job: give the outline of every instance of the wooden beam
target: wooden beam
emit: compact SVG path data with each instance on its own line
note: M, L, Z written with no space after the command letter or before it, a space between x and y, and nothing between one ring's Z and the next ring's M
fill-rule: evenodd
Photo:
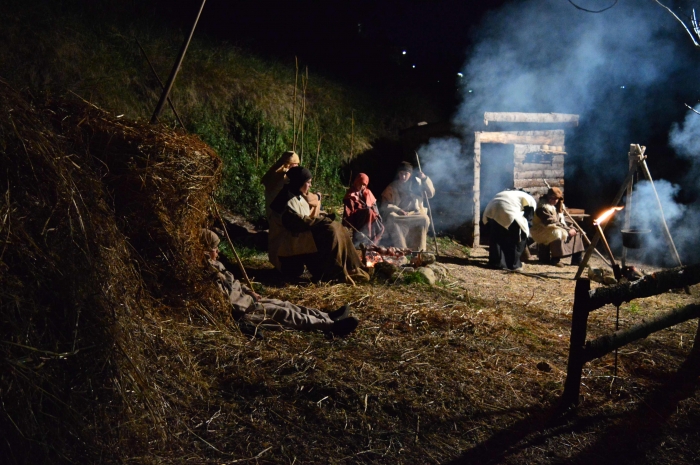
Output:
M590 307L591 311L598 309L607 304L617 305L636 299L657 295L672 289L679 289L700 283L700 264L696 264L653 273L637 281L624 283L609 287L600 287L590 293Z
M534 113L512 112L484 112L484 122L486 126L491 122L524 123L535 123L560 124L573 127L577 127L579 122L579 115L575 114L547 113Z
M530 171L526 171L518 169L515 169L514 175L514 179L531 179L535 178L540 180L543 178L564 178L564 172L563 168L561 169L542 169Z
M513 144L528 145L546 145L563 146L565 141L565 134L563 130L553 130L549 131L513 131L491 132L480 131L475 133L480 135L481 144L488 143Z
M675 309L650 319L624 330L620 330L608 335L604 335L586 343L583 357L586 362L599 358L627 344L646 337L653 333L670 327L683 322L700 316L700 305L692 304L679 309Z
M480 219L480 182L481 160L481 137L482 133L476 131L475 135L474 152L473 200L473 238L472 247L478 247L480 243L480 229L479 225Z

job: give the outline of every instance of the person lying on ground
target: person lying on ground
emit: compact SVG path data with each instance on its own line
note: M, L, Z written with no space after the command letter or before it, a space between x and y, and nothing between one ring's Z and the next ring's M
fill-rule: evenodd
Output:
M541 197L538 203L531 231L532 238L539 244L538 249L539 260L543 263L561 267L565 266L560 260L565 257L571 257L571 265L577 266L581 263L584 247L582 239L573 226L567 223L563 213L564 205L564 195L560 188L554 187L549 189L547 193Z
M349 282L369 282L369 276L362 268L359 256L348 233L339 222L335 222L335 215L322 213L313 219L310 215L310 208L303 196L309 192L312 180L310 171L301 167L294 167L287 172L288 182L272 203L271 209L281 217L285 235L278 252L282 274L296 278L302 275L305 265L315 281L345 280Z
M395 180L382 192L382 213L389 238L390 245L401 248L409 248L414 251L426 251L427 233L430 222L427 210L423 203L423 197L432 198L435 192L432 180L420 170L415 177L412 164L403 161L398 168Z
M349 227L353 230L353 243L357 245L362 242L367 240L371 241L373 245L378 245L384 232L384 226L377 205L376 199L368 187L369 179L366 174L360 172L355 179L352 186L343 199L344 206L343 219L343 224Z
M359 323L356 317L350 316L350 307L346 305L334 311L328 313L315 309L295 305L289 302L273 299L264 298L248 287L240 283L224 266L218 259L218 247L220 239L213 231L204 228L200 232L200 241L204 249L206 262L210 273L210 278L215 280L217 286L226 297L231 306L232 315L238 321L242 331L261 337L261 328L278 329L288 328L307 331L318 330L330 333L336 336L344 336L354 331Z
M533 197L524 191L516 190L507 190L499 193L488 203L484 212L482 221L489 226L489 258L488 265L493 268L500 269L518 270L522 268L521 256L525 249L529 232L529 224L532 220L536 203Z

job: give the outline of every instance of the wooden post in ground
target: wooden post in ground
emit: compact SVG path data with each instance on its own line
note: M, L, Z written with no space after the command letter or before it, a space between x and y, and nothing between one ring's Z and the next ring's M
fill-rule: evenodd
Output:
M582 375L582 369L585 362L585 343L587 331L587 322L590 309L590 279L579 279L576 284L571 326L570 347L566 378L562 397L561 401L564 406L575 406L579 403L580 386Z

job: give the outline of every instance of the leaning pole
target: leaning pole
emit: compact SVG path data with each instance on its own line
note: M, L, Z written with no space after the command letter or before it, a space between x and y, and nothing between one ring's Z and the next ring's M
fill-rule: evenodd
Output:
M165 87L151 119L150 123L154 124L156 123L164 105L168 98L176 77L178 73L187 50L197 25L206 1L207 0L202 0L202 2L188 37L183 44L180 50L176 63L173 67Z

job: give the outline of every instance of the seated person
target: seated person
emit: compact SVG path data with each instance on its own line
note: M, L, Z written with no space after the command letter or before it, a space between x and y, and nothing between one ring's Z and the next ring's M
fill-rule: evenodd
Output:
M409 248L413 251L425 251L428 227L431 223L426 209L423 203L423 195L430 199L434 196L435 190L429 177L419 171L417 176L413 176L413 166L407 162L402 162L398 168L396 178L382 193L382 213L385 223L385 227L390 239L391 245L402 248Z
M286 174L289 169L298 165L300 161L299 157L294 151L288 151L283 153L277 162L270 167L261 180L264 187L266 217L267 217L269 225L268 242L268 259L279 271L281 266L277 256L277 252L280 246L280 241L283 237L281 219L271 211L270 205L275 198L284 187L286 180Z
M354 331L358 325L358 320L350 315L348 305L344 306L337 310L327 313L315 309L297 306L288 302L274 299L265 299L246 286L241 284L218 260L218 245L221 239L213 232L206 229L200 229L200 240L205 250L206 262L219 288L227 298L232 308L232 313L235 319L253 326L253 331L257 336L260 327L273 328L289 328L301 330L320 330L339 336L344 336ZM247 328L244 324L240 328Z
M551 264L558 267L565 266L560 262L560 258L571 256L571 264L577 266L581 263L584 246L581 238L573 227L566 223L563 213L563 203L564 197L561 189L554 187L549 189L547 193L541 197L538 203L531 231L532 238L539 244L538 253L540 262Z
M352 239L340 223L334 221L335 217L322 212L315 218L310 217L310 208L303 196L309 192L311 185L311 172L303 167L294 167L287 172L288 182L272 203L271 208L280 217L284 230L284 239L281 243L278 253L282 273L292 277L299 277L307 266L314 280L333 280L340 279L352 282L356 280L369 281L369 276L361 267L361 261L352 243Z
M529 223L533 218L536 203L533 197L524 191L516 190L507 190L499 193L488 203L483 215L483 223L489 226L489 266L498 269L518 270L522 268L521 257L525 249L529 232Z
M373 194L368 188L369 179L366 174L360 172L357 176L351 188L345 196L343 200L344 205L343 224L353 229L353 243L358 244L369 239L374 245L378 244L384 232L384 226L377 207L377 201Z

